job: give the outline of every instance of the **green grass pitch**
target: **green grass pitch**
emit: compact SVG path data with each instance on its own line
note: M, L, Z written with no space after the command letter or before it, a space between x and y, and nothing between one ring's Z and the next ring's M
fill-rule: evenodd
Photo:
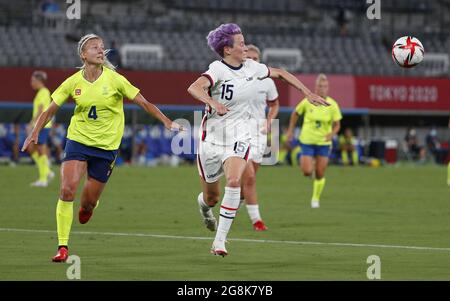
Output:
M381 280L450 280L450 188L446 184L446 167L430 166L413 166L370 168L366 167L346 168L331 166L327 172L327 183L322 197L320 209L311 209L309 203L312 190L311 180L303 177L297 167L262 167L258 175L258 189L262 215L269 228L266 232L253 232L245 207L241 208L232 227L227 246L230 255L224 258L211 255L209 251L214 235L203 226L196 202L200 187L196 167L165 168L119 167L115 169L91 221L85 225L79 225L77 218L79 203L77 199L74 208L74 219L70 242L70 253L81 257L81 280L367 280L368 256L377 254L381 261ZM47 189L28 187L37 176L37 170L31 166L7 167L3 165L0 169L0 280L65 280L68 264L55 264L50 261L57 247L55 209L59 187L59 179L55 179Z

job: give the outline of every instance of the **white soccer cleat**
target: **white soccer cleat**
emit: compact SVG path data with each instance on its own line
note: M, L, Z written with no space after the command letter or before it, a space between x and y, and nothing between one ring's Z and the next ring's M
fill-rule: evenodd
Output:
M217 227L217 221L215 217L213 216L210 218L204 218L204 222L207 228L211 231L216 231Z
M46 181L42 181L38 180L30 184L30 186L35 187L46 187L48 186L48 182Z
M447 182L448 186L450 186L450 180Z
M211 252L211 254L220 256L224 257L229 254L228 253L225 247L225 241L215 239L212 245Z
M205 212L203 208L200 203L199 201L199 209L200 213L203 218L204 223L209 230L214 232L217 228L217 221L213 214L212 210L210 209L209 209L206 211Z
M47 177L48 181L52 181L50 180L54 179L55 175L55 173L51 170L49 170Z
M319 208L320 206L319 201L317 200L312 200L311 203L311 208Z

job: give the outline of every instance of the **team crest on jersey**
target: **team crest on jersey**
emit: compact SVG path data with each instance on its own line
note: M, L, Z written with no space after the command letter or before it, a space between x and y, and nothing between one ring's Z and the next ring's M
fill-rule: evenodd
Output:
M81 95L81 89L75 89L75 95L77 96Z

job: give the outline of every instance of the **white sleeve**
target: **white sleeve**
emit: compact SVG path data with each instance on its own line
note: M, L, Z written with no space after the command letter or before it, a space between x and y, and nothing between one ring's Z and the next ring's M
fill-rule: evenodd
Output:
M211 86L211 88L219 81L222 79L223 75L222 68L221 70L220 65L217 60L209 65L209 69L205 72L200 75L204 76L209 79Z
M267 101L272 101L276 100L279 96L276 86L274 82L271 78L270 78L265 79L265 80L267 84Z
M256 63L257 73L257 77L260 79L268 78L270 76L270 72L269 67L264 64L260 63Z

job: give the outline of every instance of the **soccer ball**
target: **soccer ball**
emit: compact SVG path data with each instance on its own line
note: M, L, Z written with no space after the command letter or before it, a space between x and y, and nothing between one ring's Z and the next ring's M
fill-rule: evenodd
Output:
M405 36L398 39L394 44L392 48L392 57L395 62L400 66L406 68L411 68L419 64L423 60L424 56L424 48L420 41L416 38L411 36Z

